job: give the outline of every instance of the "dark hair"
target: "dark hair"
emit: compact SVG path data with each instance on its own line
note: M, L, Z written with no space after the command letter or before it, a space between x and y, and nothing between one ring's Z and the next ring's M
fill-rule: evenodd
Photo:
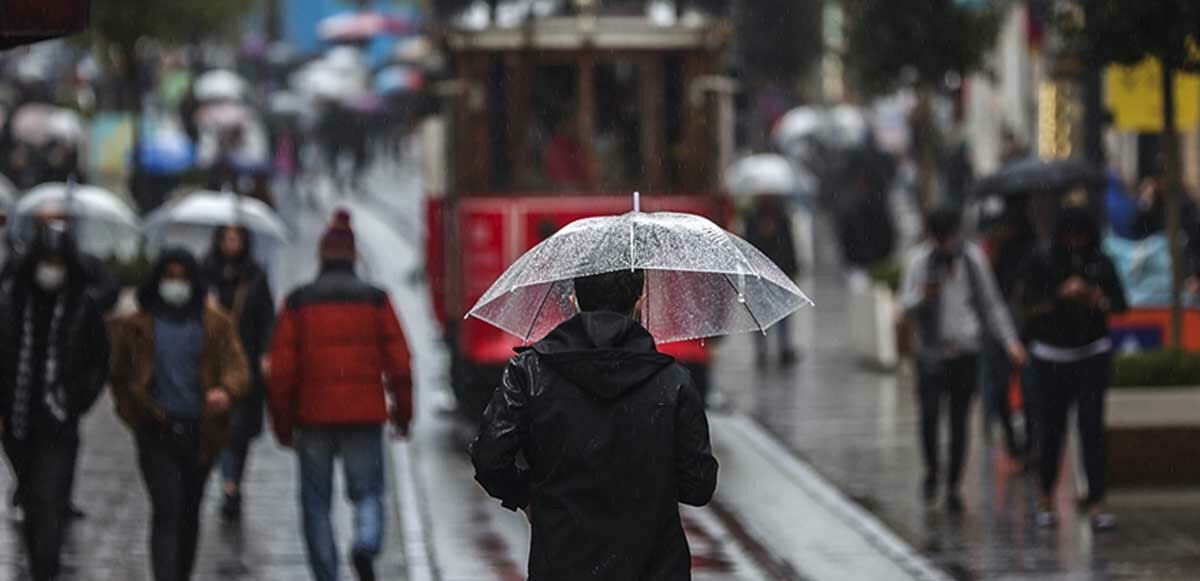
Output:
M1092 213L1085 208L1075 207L1069 207L1061 209L1055 225L1054 245L1062 245L1065 241L1066 237L1070 235L1078 235L1085 236L1088 240L1087 244L1089 248L1093 249L1099 246L1101 241L1101 233L1098 221Z
M961 219L959 210L953 208L943 207L931 211L926 217L926 230L929 236L938 241L945 242L959 233Z
M153 267L150 277L141 284L137 291L137 298L141 307L148 311L174 311L178 314L198 315L202 313L207 299L207 288L200 274L200 268L196 259L188 250L178 247L163 249ZM188 304L181 308L173 308L166 305L159 296L159 285L166 275L167 268L173 264L177 264L183 267L186 277L192 287L192 297Z
M223 239L225 235L228 231L235 231L240 235L242 243L242 249L240 255L234 258L234 262L242 262L251 255L253 251L252 244L252 235L248 228L242 226L230 225L226 225L214 229L209 252L208 258L220 260L223 255L222 251Z
M575 294L578 306L581 311L609 311L621 314L631 314L643 293L645 281L645 274L643 270L622 269L617 271L575 278L573 282Z

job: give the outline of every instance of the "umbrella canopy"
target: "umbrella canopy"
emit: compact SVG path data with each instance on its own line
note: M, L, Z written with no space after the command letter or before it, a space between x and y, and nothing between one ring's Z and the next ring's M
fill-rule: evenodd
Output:
M193 166L195 159L195 149L192 143L182 131L164 131L160 130L140 143L137 159L142 169L149 174L162 176L175 175L185 172Z
M375 75L374 88L380 95L399 95L418 92L424 87L424 75L420 68L413 66L400 64L386 67L382 69Z
M150 214L146 220L144 231L149 242L154 245L184 245L195 251L206 251L214 228L233 225L245 227L255 238L256 246L268 247L273 243L285 242L289 236L288 229L276 213L262 201L228 192L202 191L193 193ZM190 248L199 244L201 248Z
M39 147L46 144L50 139L49 123L59 108L52 105L41 103L30 103L22 106L13 112L9 121L10 126L9 130L14 140Z
M15 201L18 195L18 191L14 184L6 177L0 173L0 210L6 211Z
M771 154L759 154L745 157L732 164L726 172L725 179L726 188L733 194L742 195L790 195L797 192L800 188L796 174L790 162L782 156Z
M539 339L576 312L571 299L574 278L628 269L646 270L646 296L640 314L642 322L660 344L751 331L762 331L811 302L777 266L750 244L704 218L694 215L668 212L646 213L635 211L624 215L582 219L570 224L519 258L488 290L469 313L527 342Z
M35 187L18 200L14 213L13 227L18 240L26 239L32 232L36 216L43 211L60 211L69 216L81 249L96 256L129 255L135 250L140 234L140 222L135 211L111 191L95 186L52 182Z
M204 73L197 77L193 86L193 92L197 100L202 101L229 100L241 100L247 95L249 86L246 80L234 72L224 69L215 69Z
M1006 165L993 174L979 181L976 185L973 192L976 197L1021 195L1026 194L1055 194L1079 186L1097 186L1104 182L1105 177L1102 171L1085 160L1079 159L1043 160L1035 157L1029 157Z
M775 142L782 150L789 151L795 149L807 140L815 139L824 125L825 121L821 110L814 107L797 107L784 115L777 123L772 132L772 136Z
M420 26L415 14L394 14L369 11L367 12L345 12L328 17L318 22L318 37L327 42L357 42L370 40L378 36L407 34L415 31Z

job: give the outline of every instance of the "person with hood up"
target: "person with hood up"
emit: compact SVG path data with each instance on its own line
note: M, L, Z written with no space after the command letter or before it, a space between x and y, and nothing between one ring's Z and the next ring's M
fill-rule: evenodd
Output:
M229 446L222 452L219 460L223 484L224 501L221 516L227 521L239 521L242 513L242 484L251 444L263 430L264 392L263 360L267 351L275 316L273 299L266 272L253 260L252 235L245 227L228 226L215 229L211 249L202 266L206 284L210 290L210 295L233 319L250 368L250 392L234 405L231 414L232 423Z
M1098 530L1112 529L1117 519L1103 510L1106 488L1104 401L1109 378L1113 346L1109 333L1109 315L1127 310L1125 293L1113 263L1102 251L1100 229L1096 219L1084 208L1066 208L1061 211L1051 244L1028 262L1018 290L1019 303L1024 311L1030 340L1036 389L1039 394L1042 433L1039 439L1042 449L1039 468L1042 495L1036 519L1040 526L1049 527L1058 524L1053 501L1067 428L1068 411L1073 404L1076 408L1088 493L1085 500L1091 525Z
M229 410L248 389L249 370L233 321L217 307L209 304L199 265L189 251L169 248L159 257L148 280L137 290L139 309L112 322L112 394L117 414L135 435L139 466L151 502L150 554L155 581L185 581L191 577L195 561L204 491L214 460L227 443L229 432Z
M397 434L407 434L412 415L412 389L409 353L397 316L387 293L358 279L355 274L356 244L349 213L339 209L320 241L321 272L315 281L292 292L287 298L272 342L268 388L268 400L274 432L282 445L297 449L301 481L301 504L309 563L316 581L338 580L338 549L331 519L334 462L341 457L349 499L354 506L355 526L351 561L360 580L375 580L374 562L381 550L386 516L384 509L385 484L382 427L390 419Z
M74 241L64 229L44 225L37 230L31 248L0 288L0 311L8 323L0 327L0 428L4 447L13 467L25 512L22 533L35 581L56 579L59 573L61 549L68 520L72 485L79 446L79 420L95 402L107 380L109 343L101 311L87 292Z
M939 452L940 412L944 400L948 405L951 441L949 464L946 474L946 508L955 514L963 509L959 488L968 446L968 426L970 407L978 381L978 359L986 337L991 336L1002 345L1008 358L1018 367L1024 365L1026 356L1006 304L1002 299L987 259L977 245L960 240L960 211L952 207L933 210L926 219L928 240L914 249L905 272L900 299L904 312L915 321L918 341L917 378L921 423L921 442L926 471L922 491L926 502L935 500L938 490L941 465Z
M619 271L574 279L574 300L580 312L531 347L521 348L507 366L470 448L477 481L507 509L524 509L533 525L528 576L535 580L641 581L690 579L691 558L678 511L679 503L702 507L713 498L719 465L712 454L704 405L687 372L670 357L657 352L653 336L634 318L644 291L644 271Z

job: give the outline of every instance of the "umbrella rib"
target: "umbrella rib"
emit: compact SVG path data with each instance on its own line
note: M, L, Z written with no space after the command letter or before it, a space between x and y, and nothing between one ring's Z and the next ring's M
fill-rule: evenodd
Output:
M759 330L765 334L766 329L762 325L747 302L743 300L739 300L746 310ZM734 291L736 294L741 295L736 286L730 278L728 274L722 274L722 276Z
M552 282L547 285L547 289L530 324L529 328L522 341L527 344L530 336L538 320L550 293L558 283L556 282Z

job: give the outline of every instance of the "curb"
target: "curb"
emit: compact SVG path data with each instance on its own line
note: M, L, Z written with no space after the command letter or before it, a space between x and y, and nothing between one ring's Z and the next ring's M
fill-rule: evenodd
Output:
M415 473L415 463L412 458L413 447L409 440L390 442L389 449L391 453L394 484L395 504L402 530L407 577L408 581L440 581L441 575L438 570L434 544L429 536L429 522L428 505L425 501L425 491Z

